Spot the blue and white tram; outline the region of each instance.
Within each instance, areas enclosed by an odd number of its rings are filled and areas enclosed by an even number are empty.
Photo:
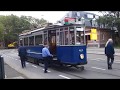
[[[42,62],[42,49],[45,44],[49,45],[50,52],[54,55],[52,62],[53,63],[59,63],[61,65],[75,66],[76,68],[79,65],[83,65],[87,64],[87,60],[86,47],[84,37],[84,33],[80,25],[78,24],[73,24],[69,25],[64,25],[62,26],[54,25],[50,27],[39,29],[34,30],[26,33],[22,34],[19,35],[19,45],[27,48],[27,57],[28,55],[29,59],[28,61],[36,63]],[[35,58],[33,59],[35,60],[31,59],[29,58]]]

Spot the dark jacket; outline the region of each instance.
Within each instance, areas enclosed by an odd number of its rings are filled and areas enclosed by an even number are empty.
[[[27,55],[27,51],[25,47],[19,47],[18,50],[18,54],[20,57],[25,56]]]
[[[109,42],[105,48],[105,53],[107,56],[111,56],[111,55],[115,54],[114,47],[113,48],[113,43]]]

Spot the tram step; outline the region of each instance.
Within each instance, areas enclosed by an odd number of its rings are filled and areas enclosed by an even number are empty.
[[[53,60],[57,60],[57,58],[53,58]]]

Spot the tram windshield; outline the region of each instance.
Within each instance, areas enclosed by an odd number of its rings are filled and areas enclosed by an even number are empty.
[[[57,45],[80,45],[84,43],[84,37],[82,36],[83,34],[83,30],[81,30],[81,27],[77,28],[73,26],[74,27],[70,27],[62,28],[58,31],[57,30],[56,36],[57,34],[56,39],[57,43],[56,41]]]
[[[76,45],[79,45],[85,43],[83,41],[83,37],[81,36],[82,32],[80,31],[76,31]]]

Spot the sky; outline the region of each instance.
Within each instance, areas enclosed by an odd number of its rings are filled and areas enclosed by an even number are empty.
[[[12,14],[20,17],[22,15],[27,16],[31,16],[35,18],[39,18],[37,19],[43,18],[49,22],[53,23],[57,23],[55,22],[61,19],[61,18],[65,16],[65,14],[69,11],[0,11],[0,15],[11,15]],[[97,14],[98,15],[102,15],[96,11],[86,11],[88,12]]]

